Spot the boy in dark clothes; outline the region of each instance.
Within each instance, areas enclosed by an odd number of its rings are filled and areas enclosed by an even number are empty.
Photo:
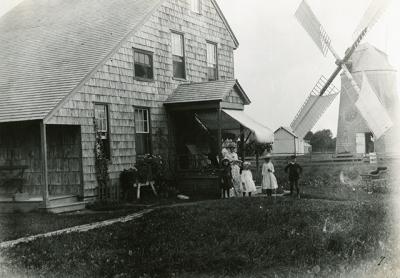
[[[297,197],[300,198],[300,194],[298,182],[300,175],[302,172],[302,167],[297,163],[296,162],[296,157],[294,154],[292,157],[291,155],[291,160],[288,165],[284,169],[287,174],[288,172],[289,177],[290,187],[290,194],[291,196],[293,192],[293,188],[295,185],[297,193]]]
[[[222,166],[220,172],[220,182],[221,194],[221,198],[229,198],[229,192],[232,187],[233,187],[233,183],[232,172],[229,160],[225,158],[221,161]]]

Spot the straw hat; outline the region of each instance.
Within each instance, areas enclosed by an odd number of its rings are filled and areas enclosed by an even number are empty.
[[[251,163],[247,161],[246,160],[243,164],[244,167],[247,167],[251,165]]]
[[[237,144],[236,143],[231,141],[231,142],[228,143],[227,147],[230,148],[236,148],[237,146]]]
[[[227,158],[223,158],[221,161],[221,165],[224,161],[228,161],[229,164],[230,162],[231,161]]]
[[[266,158],[271,159],[272,157],[272,155],[269,153],[266,154],[261,157],[261,159],[268,159]]]

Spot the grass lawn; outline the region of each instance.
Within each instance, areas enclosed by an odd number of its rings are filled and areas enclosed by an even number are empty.
[[[131,208],[121,210],[111,211],[104,211],[93,213],[87,213],[59,214],[41,213],[37,212],[31,213],[20,213],[0,214],[0,242],[38,234],[75,226],[118,217],[143,209],[143,207],[129,207]]]
[[[390,270],[390,263],[394,258],[394,240],[389,232],[394,224],[389,203],[382,198],[367,197],[344,201],[322,199],[260,198],[244,198],[205,202],[193,206],[168,208],[157,210],[134,222],[119,224],[87,232],[63,235],[52,238],[41,239],[5,250],[0,253],[3,259],[0,265],[4,275],[16,273],[33,277],[160,277],[219,277],[223,276],[246,277],[291,277],[330,276],[337,276],[341,273],[363,277]],[[385,267],[376,268],[381,256],[386,256]]]

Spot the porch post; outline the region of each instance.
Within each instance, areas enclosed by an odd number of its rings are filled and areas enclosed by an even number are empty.
[[[41,153],[42,173],[42,189],[43,205],[46,209],[49,205],[49,201],[48,180],[48,172],[47,151],[47,145],[46,130],[46,126],[43,121],[40,124],[40,129],[41,149]]]
[[[222,152],[221,154],[222,148],[222,116],[221,103],[219,103],[218,106],[217,114],[218,122],[218,130],[217,141],[218,152],[219,162],[223,161],[222,160]]]
[[[240,127],[240,148],[241,152],[240,157],[241,155],[241,159],[244,163],[245,159],[245,139],[244,128],[241,124]]]

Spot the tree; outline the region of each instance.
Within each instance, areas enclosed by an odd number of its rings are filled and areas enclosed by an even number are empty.
[[[308,132],[305,138],[307,141],[306,137],[310,138],[310,143],[314,152],[326,152],[333,151],[335,150],[336,140],[336,139],[331,137],[333,137],[331,130],[327,129],[326,129],[315,132],[314,134]]]
[[[314,135],[312,131],[310,131],[305,135],[304,140],[310,141],[313,136]]]

